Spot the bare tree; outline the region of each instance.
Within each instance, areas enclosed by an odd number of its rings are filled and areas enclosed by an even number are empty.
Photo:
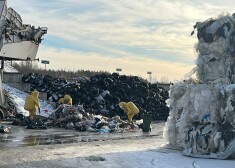
[[[160,83],[169,83],[168,77],[164,76],[162,76],[160,80]]]
[[[70,71],[61,69],[59,70],[47,70],[39,68],[38,69],[38,64],[30,61],[24,61],[26,62],[21,62],[19,63],[15,62],[12,66],[20,72],[24,74],[22,75],[27,75],[30,73],[37,73],[43,75],[49,75],[55,78],[60,78],[71,79],[71,78],[83,76],[90,77],[96,74],[107,73],[108,75],[108,72],[104,71],[94,71],[84,70]]]

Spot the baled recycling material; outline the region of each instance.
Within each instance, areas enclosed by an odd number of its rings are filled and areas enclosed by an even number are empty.
[[[169,114],[169,109],[166,104],[166,99],[168,99],[168,91],[164,90],[164,88],[160,87],[156,84],[149,83],[142,80],[136,76],[132,76],[120,75],[116,73],[110,74],[103,74],[105,73],[95,75],[87,79],[85,78],[82,80],[75,82],[68,82],[64,79],[59,79],[53,78],[48,75],[44,76],[37,74],[32,74],[26,75],[22,77],[23,82],[31,83],[31,90],[37,89],[40,92],[47,92],[48,98],[49,101],[56,102],[66,94],[70,95],[73,101],[73,105],[83,105],[84,110],[88,112],[92,112],[97,115],[102,115],[108,117],[113,117],[117,115],[123,119],[127,119],[127,116],[124,112],[119,106],[119,102],[127,102],[131,101],[138,107],[139,111],[138,115],[135,115],[133,119],[140,119],[143,113],[150,113],[154,120],[166,120]]]
[[[184,148],[183,154],[187,156],[209,158],[225,159],[235,153],[235,82],[234,78],[235,66],[234,58],[235,50],[234,39],[235,41],[235,18],[229,14],[225,14],[212,19],[207,20],[203,22],[197,22],[194,28],[197,29],[198,44],[196,45],[196,49],[198,56],[195,67],[192,72],[188,74],[186,80],[176,83],[171,86],[169,103],[170,107],[170,113],[164,128],[164,138],[168,140],[170,144],[178,145]]]

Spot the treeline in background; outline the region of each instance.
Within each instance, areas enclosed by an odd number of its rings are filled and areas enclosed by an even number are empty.
[[[12,65],[16,70],[20,72],[24,75],[28,75],[30,73],[37,73],[43,75],[49,75],[54,78],[59,78],[72,79],[72,78],[84,76],[89,78],[94,75],[104,73],[109,74],[108,72],[104,71],[98,71],[82,70],[78,70],[74,71],[61,69],[56,70],[46,69],[39,68],[38,65],[33,63],[29,61],[24,61],[26,62],[16,62],[12,63]]]

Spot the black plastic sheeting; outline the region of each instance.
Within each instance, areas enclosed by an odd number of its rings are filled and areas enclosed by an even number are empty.
[[[54,102],[58,102],[59,98],[63,97],[65,94],[69,94],[73,100],[73,104],[83,105],[85,111],[93,113],[98,115],[99,114],[109,117],[112,117],[116,115],[120,116],[124,119],[126,116],[123,111],[117,104],[121,101],[127,102],[130,101],[134,102],[139,109],[140,109],[140,113],[134,118],[140,119],[142,114],[147,112],[152,114],[154,120],[166,120],[168,116],[169,112],[169,108],[167,106],[165,101],[169,98],[168,91],[164,90],[164,88],[160,87],[156,84],[152,84],[148,82],[142,80],[136,76],[132,76],[120,75],[116,73],[110,74],[98,74],[93,76],[89,78],[80,78],[80,80],[75,82],[68,82],[63,78],[53,78],[48,75],[33,74],[23,75],[22,82],[31,84],[31,90],[37,90],[40,92],[47,92],[48,100]]]

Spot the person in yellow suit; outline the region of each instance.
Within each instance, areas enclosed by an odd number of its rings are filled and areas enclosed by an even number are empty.
[[[64,98],[60,98],[58,103],[61,104],[62,104],[72,105],[72,99],[70,95],[66,94],[65,93]]]
[[[128,103],[124,102],[120,102],[119,105],[124,111],[127,115],[130,122],[132,122],[133,117],[139,113],[139,110],[133,102],[126,102]]]
[[[40,110],[40,106],[38,98],[39,94],[39,92],[35,90],[35,91],[32,92],[30,96],[29,94],[26,98],[24,108],[25,110],[29,111],[29,116],[31,121],[35,118],[36,114],[36,111],[38,107]]]

